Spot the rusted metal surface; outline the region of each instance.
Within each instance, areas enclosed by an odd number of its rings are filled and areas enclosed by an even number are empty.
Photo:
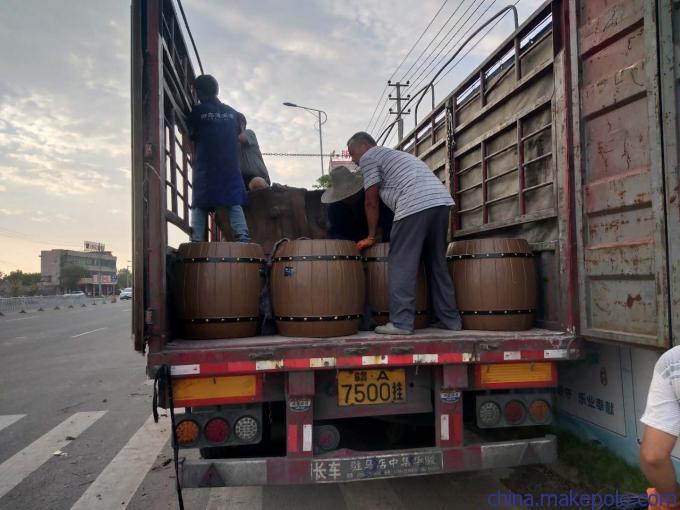
[[[680,0],[658,0],[659,47],[659,57],[663,143],[663,153],[665,173],[668,255],[670,317],[673,346],[680,343],[680,117]]]
[[[166,251],[168,244],[168,223],[189,234],[189,209],[191,198],[191,144],[187,136],[186,116],[193,103],[192,87],[194,72],[172,2],[165,0],[135,0],[132,5],[132,106],[133,240],[134,297],[135,301],[133,320],[135,350],[143,351],[147,344],[151,351],[159,350],[168,334],[166,291]]]
[[[133,0],[131,7],[131,122],[132,207],[133,288],[135,293],[133,298],[132,323],[132,332],[134,349],[138,351],[143,351],[145,346],[144,333],[144,297],[143,293],[145,273],[145,190],[144,147],[145,141],[143,135],[144,110],[143,99],[144,91],[143,82],[144,60],[143,45],[145,28],[143,24],[143,0]],[[142,302],[142,306],[137,305]]]
[[[531,464],[552,463],[557,459],[557,440],[553,435],[528,439],[455,446],[457,429],[453,428],[447,440],[441,441],[442,445],[437,447],[371,452],[342,449],[318,456],[276,457],[201,460],[185,459],[181,462],[181,479],[183,488],[195,488],[252,485],[275,485],[346,482],[350,481],[489,469]]]
[[[571,32],[572,69],[574,88],[574,110],[576,214],[579,274],[581,332],[591,338],[611,340],[654,346],[669,346],[668,287],[666,259],[666,227],[664,211],[664,168],[661,153],[661,136],[656,13],[652,2],[636,1],[576,0],[571,2],[573,10]]]
[[[398,147],[418,156],[436,173],[449,188],[456,202],[452,212],[450,235],[451,240],[493,236],[523,237],[546,254],[541,256],[543,275],[560,275],[558,266],[561,257],[555,255],[558,240],[562,234],[557,222],[558,210],[555,170],[557,155],[555,150],[553,113],[556,81],[555,56],[559,53],[553,32],[552,14],[555,2],[546,2],[513,34],[504,41],[498,48],[407,135]],[[575,321],[560,317],[561,306],[555,306],[554,297],[565,293],[560,290],[561,281],[557,278],[541,278],[540,295],[544,301],[539,304],[541,324],[561,329]]]

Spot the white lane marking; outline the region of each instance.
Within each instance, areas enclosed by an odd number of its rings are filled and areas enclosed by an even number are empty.
[[[29,320],[38,318],[38,316],[28,316],[30,317],[25,317],[12,319],[8,319],[1,322],[11,322],[18,321]]]
[[[387,480],[372,480],[359,483],[344,483],[338,484],[347,508],[354,510],[404,510],[404,507],[398,495],[391,487]]]
[[[73,505],[72,510],[114,509],[122,509],[126,507],[155,461],[161,450],[170,437],[170,423],[168,418],[161,418],[157,425],[154,421],[152,415],[118,453],[82,495],[78,501]]]
[[[27,415],[23,414],[19,414],[17,415],[8,415],[0,416],[0,430],[1,430],[11,425],[17,421]]]
[[[263,494],[261,486],[252,486],[250,487],[242,487],[214,488],[210,490],[210,494],[206,510],[221,510],[228,508],[231,510],[261,510],[263,506]]]
[[[103,327],[101,328],[100,328],[82,333],[73,336],[70,338],[77,338],[81,336],[89,334],[103,330],[109,328],[107,327]]]
[[[14,338],[16,339],[14,340],[19,339],[25,339],[29,337],[25,336],[19,336]]]
[[[0,499],[9,492],[25,478],[53,457],[55,451],[63,449],[72,441],[104,415],[108,411],[99,411],[95,412],[77,412],[12,457],[0,464]]]

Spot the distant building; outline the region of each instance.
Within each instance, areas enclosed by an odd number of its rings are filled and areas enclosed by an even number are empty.
[[[329,174],[331,170],[339,166],[345,166],[352,171],[356,172],[360,170],[358,166],[353,163],[350,156],[348,151],[345,149],[339,155],[335,153],[335,151],[332,152],[329,161],[328,170]]]
[[[101,274],[101,294],[106,295],[114,294],[117,274],[116,262],[117,258],[109,251],[81,251],[56,249],[47,251],[41,251],[41,278],[40,287],[43,294],[57,294],[60,290],[67,291],[81,290],[89,295],[99,295],[99,279]],[[60,289],[60,281],[62,268],[70,266],[80,266],[91,275],[80,279],[77,289]]]

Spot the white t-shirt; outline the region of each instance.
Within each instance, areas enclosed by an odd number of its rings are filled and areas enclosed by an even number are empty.
[[[359,163],[364,179],[364,188],[367,189],[372,186],[378,184],[380,197],[385,204],[395,213],[394,222],[426,209],[441,206],[450,206],[454,204],[452,197],[439,179],[425,163],[412,155],[398,150],[376,146],[368,150],[361,158]]]
[[[680,435],[680,346],[676,346],[663,354],[656,363],[653,376],[648,395],[647,404],[641,422],[647,425],[677,437]]]

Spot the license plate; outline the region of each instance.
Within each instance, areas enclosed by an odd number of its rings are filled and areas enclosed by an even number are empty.
[[[340,406],[397,403],[406,401],[405,369],[383,369],[340,371],[338,375],[338,397]]]

